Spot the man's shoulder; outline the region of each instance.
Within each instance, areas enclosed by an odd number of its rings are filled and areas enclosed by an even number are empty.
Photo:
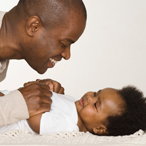
[[[7,12],[2,11],[0,11],[0,15],[3,15]]]
[[[1,61],[0,64],[0,82],[4,80],[6,76],[8,66],[9,62],[9,60],[5,60],[7,61]]]
[[[2,11],[0,11],[0,19],[1,21],[6,12]]]

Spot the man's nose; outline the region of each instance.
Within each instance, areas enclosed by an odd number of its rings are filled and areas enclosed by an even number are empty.
[[[71,55],[70,50],[70,46],[66,47],[68,48],[65,48],[64,52],[61,53],[63,54],[61,54],[64,59],[67,60],[69,59]]]

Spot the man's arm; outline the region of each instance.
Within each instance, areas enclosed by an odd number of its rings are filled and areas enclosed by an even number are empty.
[[[4,94],[0,93],[1,98],[0,96],[0,127],[6,125],[11,124],[23,119],[27,119],[34,116],[45,112],[50,111],[50,108],[52,101],[50,98],[52,96],[52,92],[50,91],[50,87],[46,84],[36,81],[26,85],[25,86],[6,95],[2,96]],[[53,86],[54,89],[62,92],[63,91],[64,93],[64,88],[62,91],[62,86],[61,88],[60,83],[57,82],[57,84],[55,80],[55,84],[53,84]],[[48,83],[48,79],[47,78],[47,83]],[[53,82],[53,80],[50,81]],[[52,84],[53,83],[49,83],[50,84]],[[61,90],[58,90],[59,89],[61,89]]]
[[[56,81],[49,79],[42,79],[44,80],[37,79],[36,81],[32,82],[25,83],[24,86],[27,86],[31,84],[32,83],[36,82],[48,85],[49,86],[51,91],[53,91],[57,93],[64,94],[64,89],[61,85],[61,84]],[[39,134],[40,132],[40,124],[41,118],[43,113],[41,113],[39,114],[34,116],[28,119],[27,120],[27,121],[29,125],[33,131]]]
[[[38,83],[34,83],[30,85],[11,92],[6,95],[0,97],[0,127],[4,126],[5,125],[11,124],[23,119],[28,119],[28,118],[38,114],[43,113],[47,111],[50,111],[50,108],[52,101],[50,98],[52,96],[52,92],[50,91],[49,90],[49,86],[42,84]],[[0,95],[3,95],[1,92]]]
[[[50,108],[52,101],[50,98],[52,96],[52,92],[48,89],[51,89],[47,85],[35,82],[36,83],[33,83],[29,85],[22,88],[18,89],[21,93],[22,94],[27,105],[28,110],[29,114],[29,117],[31,117],[38,114],[46,112],[46,111],[50,111]]]
[[[21,93],[17,90],[14,91],[6,95],[0,97],[0,127],[6,125],[11,124],[18,121],[18,120],[25,119],[29,118],[29,114],[27,108],[27,106],[23,97]]]
[[[59,82],[49,79],[42,79],[44,80],[37,79],[36,81],[32,81],[24,84],[24,88],[20,88],[19,90],[22,94],[27,104],[28,109],[30,117],[38,114],[41,113],[45,112],[50,111],[50,108],[52,101],[50,98],[52,96],[52,92],[50,91],[53,91],[57,93],[64,94],[64,89]],[[39,88],[39,93],[42,93],[39,95],[37,95],[38,92],[34,90],[36,92],[34,92],[30,94],[28,91],[27,86],[31,92],[35,87],[36,86],[36,88]],[[34,100],[37,100],[38,97],[38,99],[39,105],[35,105]],[[41,108],[43,109],[39,110],[37,109]],[[37,87],[37,86],[41,86],[41,88],[39,87]],[[41,98],[40,100],[39,98],[40,96]],[[29,88],[31,86],[33,87]],[[34,110],[35,107],[35,112]],[[47,109],[49,108],[49,110]],[[34,85],[34,88],[33,86]],[[30,105],[32,106],[29,106]],[[49,107],[48,106],[49,104]]]

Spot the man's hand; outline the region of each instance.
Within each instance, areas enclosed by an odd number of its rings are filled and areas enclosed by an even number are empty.
[[[24,87],[17,89],[20,91],[24,98],[26,102],[28,109],[30,118],[31,117],[33,116],[41,113],[50,111],[50,109],[52,101],[50,98],[52,96],[52,92],[50,90],[49,92],[50,88],[50,87],[44,84],[38,83],[39,82],[34,82],[30,84],[29,84]]]
[[[62,94],[64,94],[64,89],[59,82],[49,79],[44,79],[42,80],[38,79],[35,81],[29,82],[24,84],[24,86],[27,86],[31,84],[36,82],[48,85],[49,86],[51,91]]]

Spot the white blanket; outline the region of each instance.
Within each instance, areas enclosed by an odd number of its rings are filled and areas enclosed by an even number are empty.
[[[97,136],[90,134],[92,133],[75,132],[71,132],[54,134],[42,135],[42,136],[35,134],[31,134],[27,132],[18,130],[16,131],[10,131],[3,134],[0,134],[0,145],[25,145],[34,146],[41,145],[46,146],[44,145],[51,146],[94,146],[137,146],[146,146],[146,133],[145,133],[141,130],[131,135],[127,136],[115,136],[117,137],[111,136]]]

